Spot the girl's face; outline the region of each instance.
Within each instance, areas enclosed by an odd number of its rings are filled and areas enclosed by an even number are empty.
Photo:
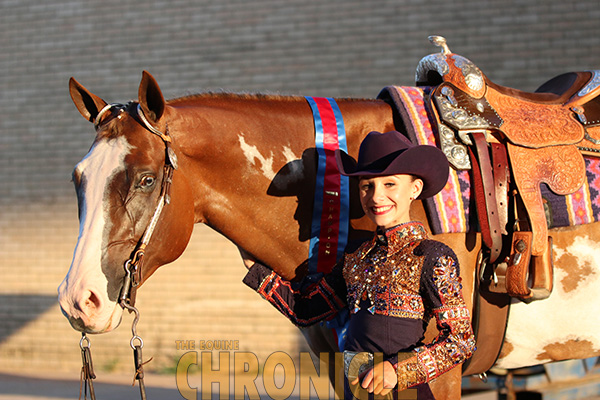
[[[411,220],[409,212],[411,202],[419,196],[423,187],[423,181],[410,175],[402,174],[397,175],[360,177],[359,185],[360,199],[365,214],[378,226],[386,229]]]

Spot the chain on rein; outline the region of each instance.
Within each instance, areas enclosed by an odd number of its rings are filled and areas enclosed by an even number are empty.
[[[132,337],[129,343],[133,350],[135,370],[133,385],[138,381],[142,400],[146,400],[143,365],[149,362],[153,359],[142,362],[142,349],[144,344],[142,339],[137,333],[137,326],[140,316],[138,309],[134,306],[138,287],[141,282],[141,274],[145,250],[150,240],[165,205],[170,204],[170,191],[173,173],[177,166],[177,158],[171,147],[171,138],[168,132],[168,125],[163,134],[148,122],[139,104],[137,104],[136,112],[139,119],[148,130],[162,139],[165,146],[165,161],[160,196],[154,213],[142,237],[136,246],[130,258],[124,263],[125,275],[119,300],[119,305],[135,315],[132,324]],[[82,364],[80,390],[80,400],[83,392],[85,400],[89,391],[91,400],[96,399],[92,380],[96,378],[93,368],[91,353],[91,342],[84,331],[80,343],[80,347],[82,354]],[[104,114],[116,110],[119,114],[125,111],[132,103],[124,104],[113,103],[105,106],[98,114],[94,123],[96,131]]]

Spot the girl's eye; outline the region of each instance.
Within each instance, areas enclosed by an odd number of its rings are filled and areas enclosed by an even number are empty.
[[[387,187],[391,187],[395,186],[395,183],[389,182],[391,183],[386,183],[385,186]]]

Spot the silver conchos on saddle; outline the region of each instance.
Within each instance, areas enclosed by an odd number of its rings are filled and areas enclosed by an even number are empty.
[[[459,170],[466,170],[471,169],[471,164],[466,146],[457,140],[455,132],[444,124],[440,123],[438,126],[440,141],[440,147],[453,167]]]
[[[570,109],[574,112],[578,120],[586,127],[595,127],[600,125],[600,70],[591,70],[586,72],[591,73],[591,78],[577,93],[569,102]]]
[[[446,43],[446,39],[441,36],[429,36],[430,42],[437,46],[442,48],[441,53],[433,54],[427,56],[422,59],[417,66],[415,77],[416,84],[429,81],[429,72],[437,72],[444,81],[446,81],[445,76],[450,74],[453,82],[461,81],[465,88],[460,88],[469,92],[476,97],[483,97],[485,86],[485,79],[483,74],[479,68],[468,59],[457,54],[452,53]],[[462,77],[457,75],[451,65],[453,65],[460,70]]]
[[[446,55],[442,53],[438,53],[434,54],[431,54],[421,59],[417,67],[415,75],[415,82],[419,83],[422,82],[426,82],[428,79],[428,73],[431,71],[435,71],[441,76],[446,75],[450,70],[449,66],[446,60]]]
[[[482,73],[480,69],[474,64],[469,60],[461,56],[455,54],[451,57],[454,59],[454,64],[461,69],[466,85],[472,90],[478,92],[485,88],[485,81]]]
[[[458,131],[459,136],[464,144],[471,145],[472,143],[464,131],[469,130],[481,130],[494,128],[499,126],[502,122],[493,109],[485,99],[474,101],[466,96],[450,84],[444,83],[435,90],[432,97],[440,114],[440,119]],[[483,113],[488,114],[491,112],[496,117],[493,121]]]
[[[442,48],[441,53],[432,54],[423,58],[419,63],[416,74],[417,85],[425,85],[438,84],[431,81],[431,72],[439,74],[442,82],[431,94],[431,99],[438,113],[438,127],[440,139],[440,146],[451,164],[457,169],[462,170],[472,168],[466,147],[473,144],[468,132],[478,131],[486,133],[490,130],[499,128],[503,121],[485,98],[486,83],[485,77],[479,68],[469,60],[450,51],[444,38],[440,36],[430,36],[429,40],[434,44]]]
[[[592,77],[590,81],[578,92],[578,97],[583,97],[590,93],[594,90],[600,86],[600,71],[598,70],[591,70],[593,71],[588,71],[592,73]]]

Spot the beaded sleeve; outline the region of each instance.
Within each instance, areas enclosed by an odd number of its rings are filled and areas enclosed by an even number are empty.
[[[470,321],[470,314],[462,296],[462,287],[457,258],[449,248],[443,244],[435,241],[427,240],[416,251],[423,251],[425,258],[421,281],[422,293],[426,308],[430,310],[430,316],[435,317],[439,334],[431,343],[416,348],[408,353],[398,354],[398,361],[395,365],[398,377],[398,387],[399,391],[418,384],[428,382],[446,372],[470,357],[475,349],[475,340]]]
[[[300,289],[294,288],[291,282],[285,280],[264,265],[256,263],[249,271],[243,282],[257,292],[296,325],[301,326],[308,326],[324,320],[332,319],[342,308],[346,307],[346,286],[342,274],[341,263],[335,266],[331,272],[318,281]]]

